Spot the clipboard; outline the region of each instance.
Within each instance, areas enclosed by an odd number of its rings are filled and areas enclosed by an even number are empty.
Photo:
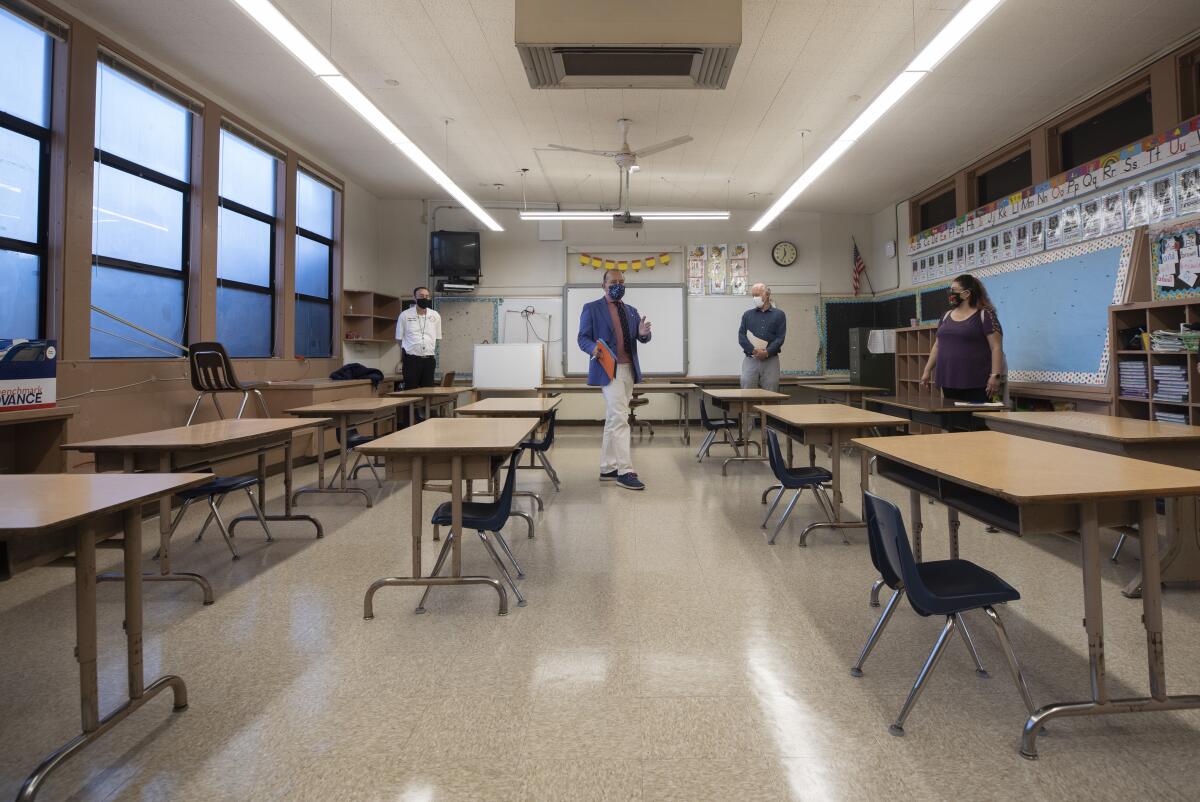
[[[601,339],[597,339],[594,358],[599,361],[610,381],[615,377],[617,365],[616,355],[608,345]]]

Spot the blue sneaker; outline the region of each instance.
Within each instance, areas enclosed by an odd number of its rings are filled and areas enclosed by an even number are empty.
[[[601,472],[599,477],[600,481],[604,482],[611,481],[618,481],[618,471],[614,469],[614,470],[606,472]]]
[[[645,485],[638,478],[637,474],[633,472],[629,472],[619,476],[616,481],[620,487],[631,490],[640,491],[645,490]]]

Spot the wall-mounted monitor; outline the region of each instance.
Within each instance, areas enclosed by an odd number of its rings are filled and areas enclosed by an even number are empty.
[[[431,274],[436,276],[457,277],[465,277],[478,276],[480,272],[480,236],[478,232],[464,232],[439,230],[431,233],[430,254]]]

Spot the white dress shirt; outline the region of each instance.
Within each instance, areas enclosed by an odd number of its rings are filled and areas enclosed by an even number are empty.
[[[402,312],[398,319],[395,338],[400,342],[405,353],[415,356],[435,356],[436,341],[442,338],[441,321],[439,313],[433,309],[427,309],[424,315],[418,314],[418,307],[412,306]]]

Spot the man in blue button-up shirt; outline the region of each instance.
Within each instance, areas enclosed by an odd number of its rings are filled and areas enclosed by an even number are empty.
[[[746,389],[759,388],[778,392],[780,376],[779,356],[786,334],[786,316],[784,312],[770,303],[770,288],[760,282],[751,287],[751,294],[755,305],[743,314],[738,336],[739,343],[745,355],[741,375],[741,388]]]

